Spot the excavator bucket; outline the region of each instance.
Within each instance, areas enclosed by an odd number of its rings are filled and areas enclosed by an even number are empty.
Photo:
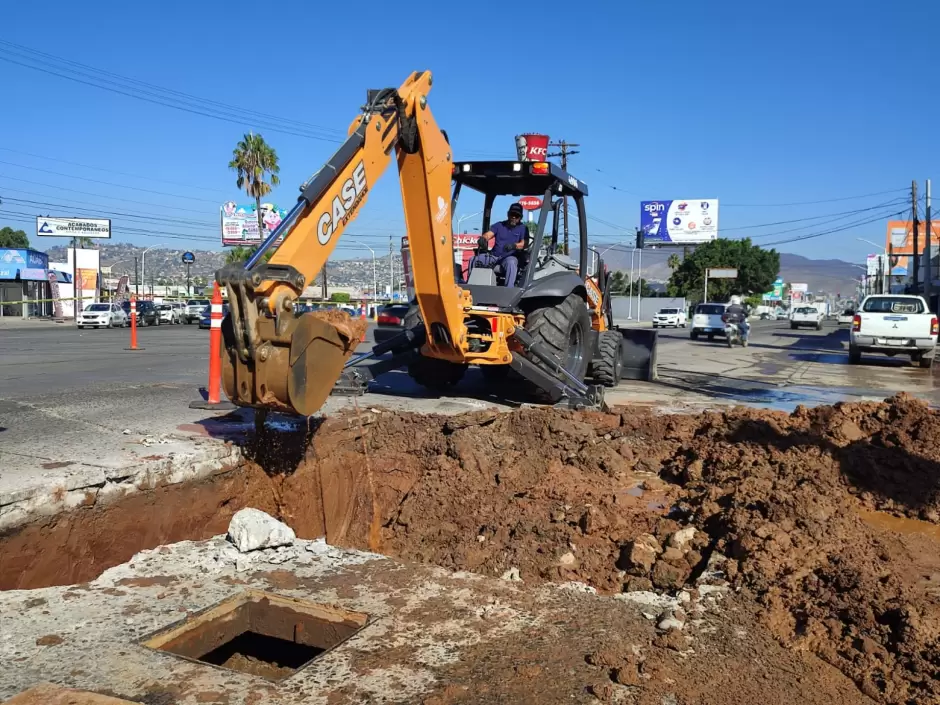
[[[658,331],[649,329],[633,328],[618,328],[623,338],[621,379],[635,380],[652,382],[658,380],[657,357]]]
[[[347,361],[361,340],[366,324],[341,311],[315,311],[301,314],[288,321],[280,335],[274,335],[274,320],[259,320],[259,326],[271,328],[261,336],[266,341],[255,354],[253,363],[246,363],[238,355],[234,332],[228,317],[223,324],[223,334],[226,348],[223,352],[222,380],[225,393],[235,404],[264,408],[306,416],[316,413],[328,398]]]

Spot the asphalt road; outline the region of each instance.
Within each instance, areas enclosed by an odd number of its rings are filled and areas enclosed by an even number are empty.
[[[34,328],[0,329],[0,398],[17,398],[98,388],[159,383],[204,386],[207,382],[209,331],[199,329],[196,324],[150,326],[138,328],[138,351],[126,350],[130,345],[130,329],[78,329],[72,324],[38,324]],[[371,349],[373,325],[369,327],[362,350]]]

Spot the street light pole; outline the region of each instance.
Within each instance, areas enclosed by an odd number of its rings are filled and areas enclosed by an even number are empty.
[[[146,287],[145,264],[145,259],[146,253],[152,250],[162,246],[162,244],[158,244],[148,248],[143,251],[141,258],[141,278],[144,282],[145,288],[145,295],[146,293]],[[151,295],[153,293],[151,290]]]
[[[879,293],[886,294],[886,280],[890,284],[890,273],[892,269],[888,256],[888,252],[887,248],[864,238],[855,238],[858,240],[867,244],[871,245],[876,248],[882,249],[883,253],[880,258],[879,273],[876,280]],[[890,285],[887,288],[890,289]]]
[[[466,214],[462,216],[458,217],[457,224],[457,230],[456,228],[457,233],[460,233],[460,225],[462,221],[475,216],[482,214],[482,211],[466,215]]]

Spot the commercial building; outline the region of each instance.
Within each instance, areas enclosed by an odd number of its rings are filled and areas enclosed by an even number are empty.
[[[0,316],[9,316],[25,318],[61,316],[61,309],[59,283],[71,285],[72,275],[61,269],[50,269],[48,257],[45,253],[30,249],[0,249]]]

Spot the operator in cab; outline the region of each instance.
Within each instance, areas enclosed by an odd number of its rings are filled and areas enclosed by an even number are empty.
[[[495,269],[500,266],[505,277],[505,286],[514,287],[519,268],[519,260],[516,253],[524,248],[527,229],[522,221],[523,209],[519,203],[514,203],[509,206],[506,220],[493,224],[489,230],[481,236],[480,241],[481,252],[474,257],[471,262],[471,267],[480,266]]]
[[[747,311],[743,305],[741,296],[734,295],[731,296],[729,305],[722,316],[722,320],[727,324],[736,324],[740,333],[742,342],[746,343],[748,341],[749,325],[747,319]]]

